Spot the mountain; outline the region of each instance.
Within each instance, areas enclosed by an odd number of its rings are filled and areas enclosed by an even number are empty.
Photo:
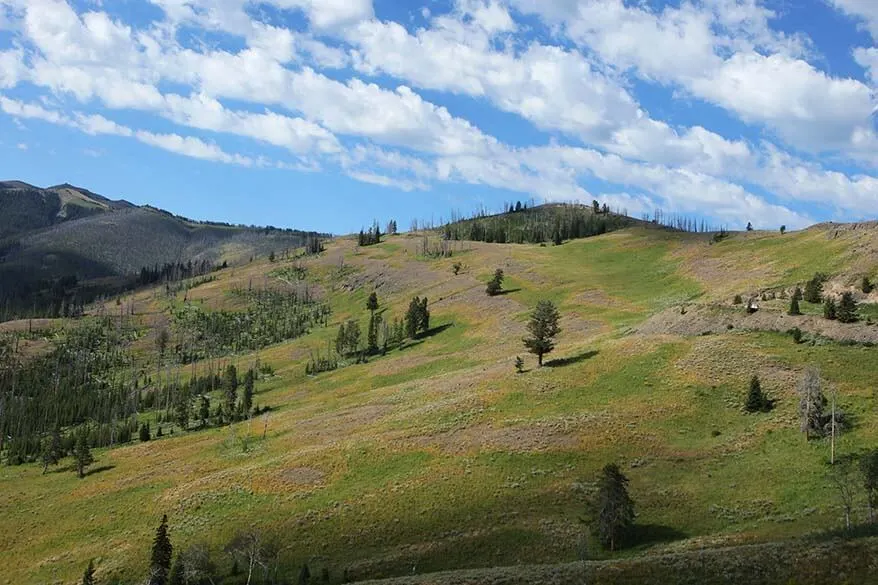
[[[19,181],[0,182],[0,317],[20,315],[27,308],[37,315],[43,315],[48,302],[52,313],[57,309],[57,296],[74,297],[85,303],[100,294],[110,294],[131,286],[135,277],[145,268],[150,269],[172,263],[207,265],[247,261],[252,257],[301,247],[308,238],[322,235],[313,232],[249,227],[190,220],[150,206],[137,206],[123,200],[112,200],[85,189],[65,184],[42,189]]]

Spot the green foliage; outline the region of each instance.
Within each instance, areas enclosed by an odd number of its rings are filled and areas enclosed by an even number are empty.
[[[245,414],[249,413],[252,409],[256,375],[253,368],[249,368],[245,375],[243,384],[244,388],[242,398],[242,409]]]
[[[81,583],[83,585],[95,585],[95,581],[94,574],[95,573],[94,564],[93,560],[90,560],[88,565],[84,572],[83,577]]]
[[[49,465],[57,465],[63,454],[61,442],[60,432],[56,427],[48,436],[44,437],[41,448],[40,460],[43,464],[43,473],[45,474]]]
[[[452,264],[452,271],[454,275],[458,275],[461,271],[463,266],[461,262],[457,261]]]
[[[802,296],[802,292],[800,288],[796,287],[794,292],[791,298],[788,314],[792,316],[801,315],[800,301]]]
[[[874,286],[871,282],[868,276],[863,276],[862,279],[860,289],[865,294],[870,294],[874,290]]]
[[[593,533],[604,548],[614,551],[622,548],[624,540],[634,523],[635,517],[634,504],[628,493],[628,479],[616,464],[607,464],[603,469],[597,483],[597,493],[589,503],[588,514]]]
[[[555,305],[550,300],[539,301],[531,316],[527,326],[530,336],[523,340],[525,346],[529,352],[537,355],[539,367],[543,365],[543,356],[551,352],[554,348],[554,338],[560,333],[559,320],[560,316]]]
[[[366,305],[366,309],[373,313],[378,310],[379,304],[377,294],[374,290],[369,296]]]
[[[878,449],[872,449],[866,453],[861,457],[859,462],[861,475],[863,480],[863,486],[866,493],[867,501],[869,507],[870,521],[874,522],[875,518],[875,510],[878,505]]]
[[[823,315],[825,319],[831,320],[835,320],[837,317],[837,309],[835,301],[830,297],[826,297],[823,304]]]
[[[483,215],[468,219],[453,221],[441,228],[447,240],[467,240],[502,243],[541,243],[554,239],[556,234],[563,240],[587,237],[606,233],[640,223],[628,217],[609,213],[598,216],[591,208],[573,204],[545,205],[516,212],[489,216]]]
[[[427,305],[427,298],[420,299],[417,295],[411,301],[405,317],[405,332],[408,338],[415,338],[419,333],[423,333],[429,331],[430,314]]]
[[[139,440],[142,442],[148,442],[151,438],[150,427],[148,422],[144,423],[140,426],[139,433]]]
[[[237,402],[238,379],[236,366],[234,364],[230,364],[225,367],[223,378],[222,387],[225,393],[225,407],[227,412],[230,413],[234,412]]]
[[[800,426],[801,430],[805,434],[807,439],[824,436],[824,408],[826,404],[826,400],[822,390],[819,372],[813,368],[808,368],[798,385]]]
[[[801,329],[797,327],[795,327],[790,330],[790,333],[795,343],[800,344],[803,338],[803,333]]]
[[[857,304],[851,292],[847,291],[842,294],[840,302],[837,309],[837,317],[840,322],[845,323],[851,323],[856,322],[858,318],[857,313]]]
[[[173,548],[169,536],[167,514],[162,517],[160,524],[157,529],[153,542],[150,560],[149,580],[148,581],[149,585],[168,585],[169,574],[171,567]]]
[[[803,299],[808,302],[813,304],[820,303],[822,300],[823,285],[826,281],[828,277],[823,273],[818,272],[806,283],[803,295]]]
[[[175,559],[171,567],[168,579],[168,585],[187,585],[186,572],[186,568],[183,560],[180,554],[178,554]]]
[[[307,363],[305,369],[306,375],[315,375],[319,373],[335,370],[339,367],[339,362],[337,358],[331,354],[324,356],[318,351],[316,355],[312,353]]]
[[[310,569],[306,563],[301,568],[298,578],[298,585],[309,585],[311,577]]]
[[[73,452],[73,456],[77,473],[79,478],[85,478],[85,469],[94,462],[94,458],[89,448],[87,427],[86,427],[77,432],[77,437]]]
[[[785,225],[781,225],[780,228],[780,234],[783,235],[785,234],[786,230],[787,229]]]
[[[764,393],[761,388],[761,384],[758,376],[754,375],[751,379],[747,400],[744,408],[749,412],[753,413],[758,412],[766,412],[771,409],[772,403]]]
[[[486,294],[490,296],[496,296],[502,292],[502,283],[504,279],[504,273],[501,268],[496,269],[492,278],[487,284],[486,290]]]
[[[307,289],[288,292],[282,292],[270,290],[245,292],[237,290],[236,294],[244,296],[250,301],[246,309],[240,312],[220,311],[206,311],[200,305],[189,304],[173,309],[172,314],[175,329],[182,342],[176,350],[183,363],[189,363],[196,360],[249,350],[257,350],[276,343],[296,338],[308,333],[312,326],[325,323],[330,311],[328,304],[315,301]]]
[[[358,246],[365,246],[374,245],[380,243],[381,233],[379,225],[378,225],[377,221],[366,231],[361,230],[358,235]]]

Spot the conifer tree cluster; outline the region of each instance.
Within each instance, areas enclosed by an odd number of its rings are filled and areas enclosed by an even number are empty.
[[[422,299],[416,296],[411,301],[405,317],[405,329],[407,337],[414,339],[420,333],[425,333],[429,330],[430,314],[428,308],[428,301],[426,297]]]
[[[823,286],[828,277],[822,273],[815,273],[815,275],[806,283],[803,295],[803,299],[807,302],[814,304],[820,303],[822,300]]]
[[[367,246],[380,243],[381,233],[377,220],[367,231],[360,230],[358,237],[358,246]]]

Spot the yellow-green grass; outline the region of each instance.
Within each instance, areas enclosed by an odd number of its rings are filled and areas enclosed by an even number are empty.
[[[168,513],[175,547],[205,541],[218,551],[237,531],[255,526],[281,539],[285,565],[328,566],[335,582],[346,567],[358,578],[465,567],[568,561],[578,559],[584,509],[583,487],[606,462],[619,461],[629,478],[641,525],[664,527],[623,554],[785,537],[840,524],[840,518],[826,473],[827,442],[805,440],[797,428],[794,382],[809,363],[818,365],[826,382],[839,388],[839,404],[856,415],[856,426],[840,438],[840,451],[875,446],[878,418],[870,385],[878,371],[871,349],[837,344],[797,345],[784,334],[734,332],[720,336],[692,337],[625,335],[626,327],[672,304],[698,301],[705,290],[717,291],[691,275],[690,245],[741,264],[741,254],[764,255],[763,262],[775,261],[771,278],[793,282],[809,272],[786,246],[797,248],[810,240],[797,234],[734,238],[712,247],[698,239],[655,230],[637,229],[553,247],[474,244],[465,256],[469,271],[454,277],[450,259],[424,260],[402,252],[418,242],[405,236],[358,251],[350,240],[335,240],[321,257],[304,263],[334,309],[331,324],[300,339],[257,352],[260,360],[275,367],[276,375],[260,381],[255,402],[272,408],[269,414],[225,428],[181,433],[148,443],[96,451],[95,473],[80,481],[66,465],[43,476],[38,465],[0,468],[0,562],[12,583],[75,582],[90,558],[96,558],[101,582],[115,575],[136,583],[145,573],[152,533],[162,513]],[[379,273],[386,282],[377,292],[386,316],[402,316],[412,295],[430,295],[435,334],[387,355],[312,377],[303,374],[309,351],[327,347],[342,320],[358,317],[365,335],[365,301]],[[524,375],[513,369],[527,312],[542,298],[555,299],[563,314],[604,323],[593,330],[571,321],[543,369],[529,355]],[[256,262],[217,273],[217,280],[190,291],[225,308],[230,287],[266,277],[279,263]],[[749,377],[758,372],[778,406],[771,414],[745,414],[742,409]],[[505,268],[509,294],[488,299],[483,283],[496,266]],[[137,295],[158,310],[164,306],[146,292]],[[250,364],[257,353],[228,359]],[[340,253],[350,269],[338,275]],[[146,344],[139,359],[152,359]]]

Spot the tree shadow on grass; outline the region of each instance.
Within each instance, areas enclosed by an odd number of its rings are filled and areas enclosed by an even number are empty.
[[[504,289],[496,293],[494,296],[501,296],[510,294],[521,291],[523,289],[519,288],[513,288],[511,289]]]
[[[689,536],[681,531],[675,528],[663,525],[655,524],[641,524],[635,523],[629,530],[625,544],[626,548],[671,542],[685,539]]]
[[[407,342],[400,346],[398,350],[403,351],[415,347],[419,345],[428,339],[443,332],[453,326],[455,323],[447,323],[429,329],[425,332],[418,334],[417,338]]]
[[[582,362],[595,356],[599,353],[597,350],[590,350],[573,356],[562,358],[558,358],[544,362],[544,367],[562,367],[571,365]]]
[[[102,465],[104,466],[95,467],[90,469],[85,472],[86,477],[96,474],[114,469],[117,466],[113,465]]]

